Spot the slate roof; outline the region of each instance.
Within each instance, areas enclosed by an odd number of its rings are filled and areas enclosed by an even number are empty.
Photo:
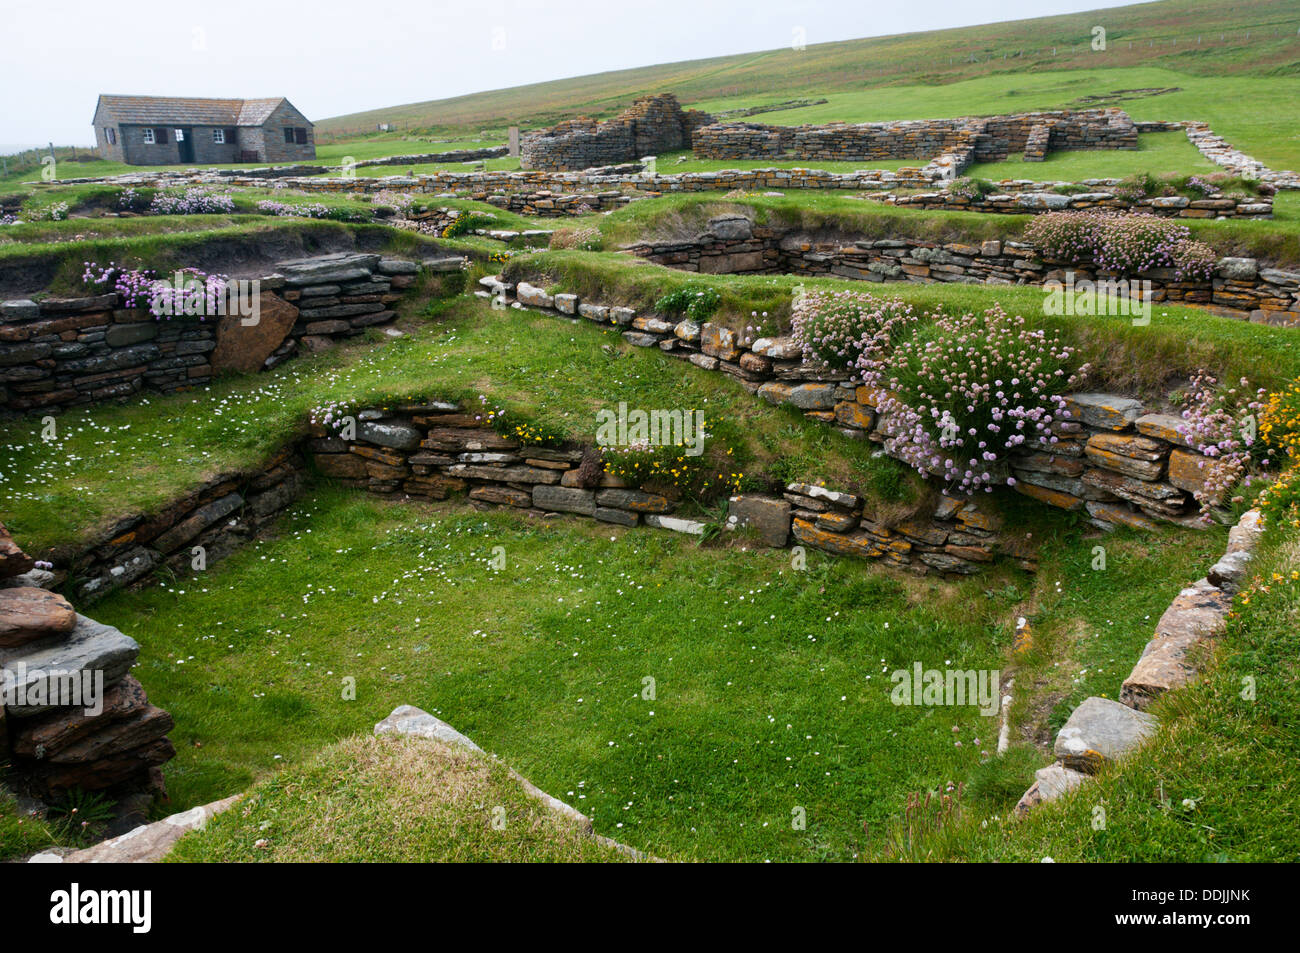
[[[178,123],[194,125],[229,126],[261,126],[285,99],[281,97],[258,99],[214,99],[138,96],[100,95],[96,112],[106,108],[117,121],[130,124],[167,124]]]

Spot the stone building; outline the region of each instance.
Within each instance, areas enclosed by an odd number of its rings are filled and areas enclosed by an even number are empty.
[[[284,97],[248,100],[100,95],[93,121],[98,149],[102,158],[133,165],[176,165],[253,162],[281,163],[315,159],[314,125]]]

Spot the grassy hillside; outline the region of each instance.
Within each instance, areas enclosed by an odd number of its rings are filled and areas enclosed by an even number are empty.
[[[483,129],[517,123],[534,127],[582,113],[598,115],[616,112],[638,95],[672,90],[685,102],[711,105],[723,100],[777,101],[808,93],[825,94],[897,85],[927,89],[975,79],[1014,75],[1019,83],[1027,74],[1104,67],[1110,71],[1150,66],[1193,76],[1251,75],[1278,78],[1300,76],[1300,7],[1290,0],[1167,0],[1157,3],[962,28],[811,45],[802,50],[782,49],[629,69],[375,110],[322,120],[317,128],[325,137],[369,131],[382,121],[406,128]],[[1090,48],[1095,25],[1107,30],[1107,50],[1101,53]],[[1134,84],[1118,83],[1090,93],[1134,88]],[[795,121],[782,112],[777,122]]]

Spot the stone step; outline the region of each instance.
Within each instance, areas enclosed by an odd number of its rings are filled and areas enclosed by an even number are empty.
[[[1157,722],[1154,717],[1111,700],[1094,696],[1088,698],[1077,707],[1057,736],[1053,751],[1063,766],[1087,774],[1094,774],[1103,764],[1118,760],[1137,748],[1156,730]]]

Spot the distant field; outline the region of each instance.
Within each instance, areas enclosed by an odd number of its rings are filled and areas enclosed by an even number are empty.
[[[774,115],[779,123],[841,118],[877,119],[959,114],[964,111],[1007,111],[1005,102],[986,110],[965,93],[947,96],[953,85],[982,80],[998,82],[1000,89],[1024,90],[1104,66],[1104,76],[1020,107],[1062,106],[1078,95],[1156,86],[1190,86],[1185,82],[1168,82],[1169,77],[1217,77],[1195,84],[1209,97],[1218,97],[1216,115],[1228,119],[1236,111],[1278,122],[1297,113],[1240,94],[1252,92],[1227,82],[1214,89],[1222,77],[1267,76],[1269,82],[1290,86],[1293,106],[1300,64],[1300,6],[1292,0],[1167,0],[1157,3],[964,28],[811,45],[802,50],[784,49],[629,69],[426,102],[401,105],[323,120],[317,129],[326,134],[365,132],[381,122],[395,122],[400,128],[503,131],[510,123],[536,127],[581,114],[610,115],[643,94],[672,91],[684,102],[705,108],[768,103],[798,96],[844,94],[860,98],[848,115],[840,95],[827,106]],[[912,89],[922,111],[900,113],[896,85]],[[1094,26],[1107,29],[1107,49],[1101,53],[1090,48]],[[935,101],[951,100],[944,112],[932,113]],[[1137,79],[1137,73],[1159,74],[1160,80]]]

